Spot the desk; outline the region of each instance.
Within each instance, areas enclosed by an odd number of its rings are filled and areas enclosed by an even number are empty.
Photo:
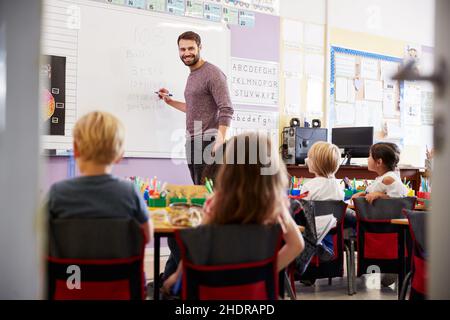
[[[342,179],[347,176],[351,181],[353,178],[360,179],[365,179],[372,180],[376,178],[377,174],[368,170],[367,166],[356,166],[353,165],[349,166],[341,166],[335,175],[337,179]],[[421,172],[424,171],[424,168],[407,167],[400,167],[400,174],[402,179],[406,178],[407,181],[411,181],[411,186],[413,190],[417,193],[419,191],[421,179]],[[288,173],[292,176],[310,178],[314,178],[314,175],[310,173],[306,165],[287,165],[287,169]]]
[[[410,226],[409,225],[408,219],[404,218],[405,219],[391,219],[391,224],[406,226]]]
[[[160,239],[164,237],[168,238],[170,237],[174,237],[175,230],[183,229],[187,227],[177,227],[166,224],[155,223],[153,220],[154,224],[154,300],[159,300],[159,291],[160,280],[159,276],[160,272]],[[299,226],[299,230],[304,233],[304,227]]]

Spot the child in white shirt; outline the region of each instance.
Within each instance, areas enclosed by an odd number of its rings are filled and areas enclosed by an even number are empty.
[[[321,201],[328,200],[344,200],[344,192],[335,178],[335,174],[338,170],[341,157],[338,147],[336,145],[326,142],[319,141],[315,143],[310,149],[306,161],[309,171],[315,175],[315,177],[304,184],[302,188],[302,193],[308,192],[308,194],[305,198],[305,200],[317,200]]]
[[[365,197],[368,202],[372,204],[375,199],[387,199],[393,197],[406,197],[408,193],[407,187],[403,184],[399,175],[395,170],[399,161],[400,151],[396,144],[392,143],[383,142],[372,145],[368,161],[368,170],[375,172],[379,175],[367,188],[365,192],[354,194],[352,198],[361,197]]]
[[[305,161],[308,167],[309,171],[315,175],[315,177],[304,184],[302,188],[302,193],[308,192],[307,196],[303,199],[308,200],[322,201],[331,200],[344,200],[345,193],[335,178],[335,174],[338,170],[341,157],[338,147],[336,145],[326,142],[319,141],[315,143],[310,149],[308,153],[308,157]],[[324,252],[328,252],[328,256],[332,257],[333,255],[334,246],[332,237],[329,233],[322,241],[322,246]],[[302,224],[302,217],[299,217],[300,224]],[[309,285],[308,281],[302,283]]]

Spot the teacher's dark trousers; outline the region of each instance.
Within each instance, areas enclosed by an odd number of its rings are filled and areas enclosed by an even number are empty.
[[[192,180],[195,186],[203,184],[202,179],[204,170],[211,162],[213,158],[210,152],[204,150],[207,148],[211,148],[210,144],[215,141],[215,137],[211,136],[207,138],[202,138],[202,136],[197,136],[187,140],[185,145],[187,162]],[[177,244],[175,238],[167,238],[168,246],[171,252],[165,267],[163,278],[163,280],[167,279],[172,274],[176,271],[178,265],[180,260],[180,252]]]

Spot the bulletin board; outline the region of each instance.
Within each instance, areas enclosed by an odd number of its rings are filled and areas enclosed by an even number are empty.
[[[397,57],[350,49],[331,45],[330,52],[330,102],[329,115],[330,127],[374,126],[374,140],[394,140],[402,138],[402,120],[401,103],[404,93],[404,83],[390,79],[399,69],[402,59]]]

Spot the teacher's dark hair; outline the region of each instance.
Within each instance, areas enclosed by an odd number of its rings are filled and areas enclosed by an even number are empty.
[[[183,33],[178,37],[177,44],[179,44],[180,40],[194,40],[197,44],[197,46],[200,46],[201,44],[201,40],[200,36],[196,33],[192,31],[188,31]]]

